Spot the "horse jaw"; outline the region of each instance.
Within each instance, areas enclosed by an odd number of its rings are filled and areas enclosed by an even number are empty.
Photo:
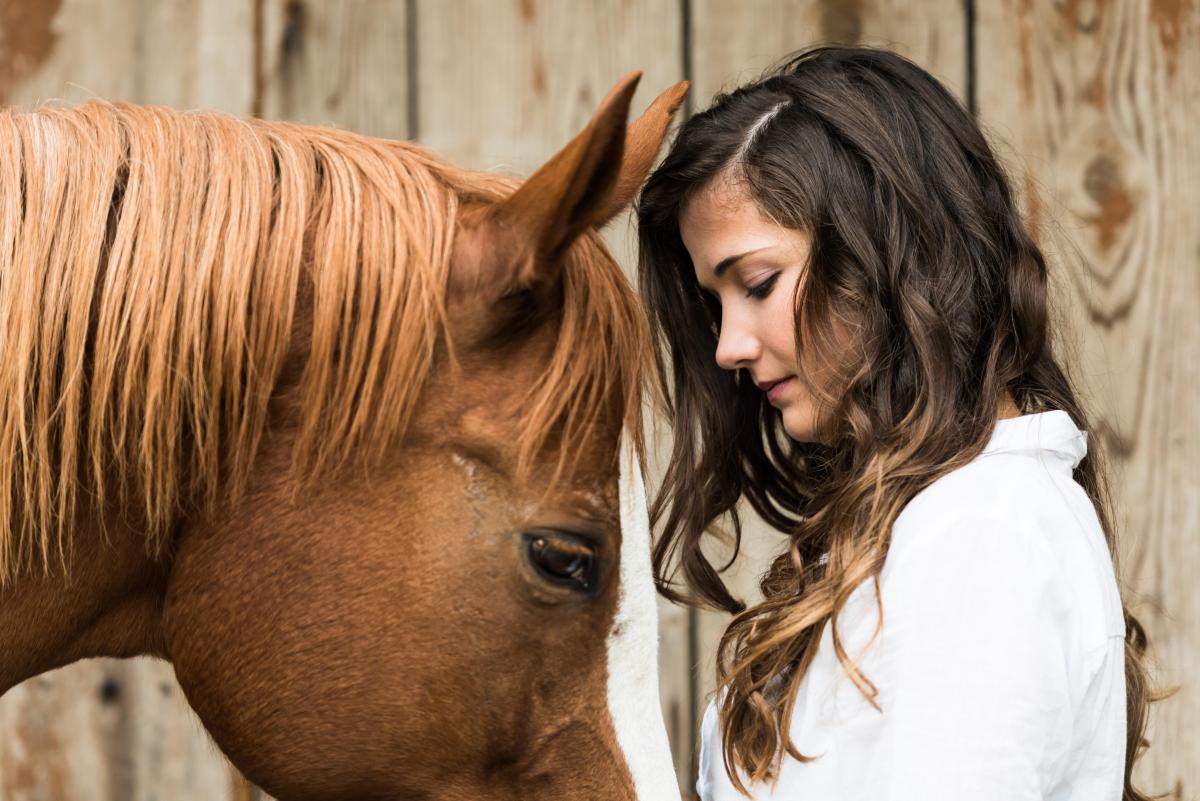
[[[621,532],[618,605],[607,641],[608,671],[608,706],[619,746],[625,757],[638,801],[678,801],[681,796],[671,757],[659,696],[657,611],[651,564],[651,538],[645,490],[640,467],[626,432],[621,430],[619,491]]]

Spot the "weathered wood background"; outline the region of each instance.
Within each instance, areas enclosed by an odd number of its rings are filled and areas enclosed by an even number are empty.
[[[1078,371],[1100,420],[1093,431],[1115,454],[1124,579],[1155,642],[1159,684],[1180,684],[1181,692],[1153,712],[1150,751],[1138,773],[1143,785],[1179,801],[1200,794],[1200,703],[1190,671],[1200,656],[1200,584],[1191,579],[1200,562],[1200,269],[1200,0],[987,0],[580,0],[0,0],[0,102],[25,106],[56,98],[74,101],[97,96],[333,124],[380,136],[419,139],[469,166],[529,173],[586,122],[599,98],[628,69],[644,70],[635,111],[668,85],[684,77],[694,82],[688,109],[704,107],[715,91],[747,79],[787,52],[817,40],[891,45],[937,74],[975,112],[1010,167],[1028,213],[1058,270],[1055,296],[1079,359]],[[259,795],[231,772],[190,714],[165,663],[97,660],[38,677],[0,700],[0,799],[250,799]],[[693,787],[697,717],[713,684],[713,649],[726,619],[663,605],[663,702],[682,785]],[[733,572],[733,584],[753,599],[756,573],[782,541],[759,525]],[[609,229],[613,252],[632,270],[632,241],[627,219]]]

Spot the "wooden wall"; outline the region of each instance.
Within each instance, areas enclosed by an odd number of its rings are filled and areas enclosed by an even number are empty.
[[[1200,103],[1200,4],[1194,2],[1121,2],[1046,4],[1011,2],[980,4],[976,82],[980,117],[991,133],[1007,142],[1028,215],[1043,229],[1039,240],[1063,266],[1055,296],[1072,333],[1081,375],[1098,416],[1094,433],[1114,456],[1123,574],[1160,659],[1159,683],[1182,686],[1177,696],[1152,708],[1149,752],[1137,772],[1147,788],[1189,801],[1200,797],[1200,699],[1193,676],[1200,650],[1200,588],[1192,573],[1200,564],[1200,212],[1200,140],[1196,126]]]
[[[975,111],[1010,167],[1030,218],[1059,271],[1055,294],[1079,356],[1079,371],[1098,416],[1095,432],[1117,457],[1115,478],[1125,577],[1157,647],[1160,683],[1184,685],[1179,695],[1156,708],[1151,735],[1155,743],[1138,774],[1144,785],[1193,800],[1200,786],[1200,703],[1187,668],[1200,656],[1200,586],[1187,580],[1200,563],[1200,413],[1193,389],[1200,378],[1200,196],[1200,141],[1193,122],[1200,105],[1200,0],[1116,0],[1094,3],[1017,0],[588,0],[0,0],[0,102],[28,106],[47,99],[99,96],[333,124],[380,136],[417,139],[470,166],[528,174],[583,125],[606,90],[629,69],[645,72],[633,106],[638,112],[662,89],[685,76],[694,83],[687,110],[702,108],[716,91],[747,80],[788,51],[821,40],[893,46],[931,70]],[[256,793],[230,773],[182,702],[167,665],[146,660],[121,663],[98,660],[51,673],[12,690],[0,703],[0,799],[252,798]],[[693,786],[696,722],[713,684],[713,651],[726,619],[661,604],[663,704],[682,785]],[[756,575],[783,540],[757,523],[730,580],[745,597],[754,599]],[[606,232],[611,248],[632,273],[633,240],[627,217]]]

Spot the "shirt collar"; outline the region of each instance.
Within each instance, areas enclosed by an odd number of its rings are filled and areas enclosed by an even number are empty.
[[[990,440],[980,454],[1000,452],[1045,452],[1065,460],[1073,470],[1087,453],[1087,432],[1078,428],[1065,410],[1051,410],[996,421]]]

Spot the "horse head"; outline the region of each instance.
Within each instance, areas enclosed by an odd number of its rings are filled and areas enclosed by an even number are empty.
[[[326,315],[321,278],[300,285],[291,352],[283,356],[265,434],[239,499],[179,524],[164,601],[165,647],[188,698],[217,742],[247,776],[281,799],[678,799],[658,698],[656,614],[642,473],[642,396],[653,353],[647,325],[627,281],[596,231],[628,205],[650,169],[687,85],[673,86],[628,126],[628,109],[639,75],[618,82],[580,133],[523,182],[457,169],[415,149],[406,154],[433,178],[399,210],[406,231],[428,234],[426,285],[373,285],[338,315]],[[367,469],[328,471],[298,492],[288,479],[295,453],[313,453],[331,436],[356,433],[376,457]],[[359,360],[362,372],[407,360],[421,365],[403,387],[362,377],[328,380],[328,396],[343,392],[349,403],[312,406],[313,364],[326,351],[333,366]],[[388,351],[378,328],[359,327],[363,348],[333,325],[387,303],[396,294],[394,327],[418,317],[430,322]],[[387,425],[387,395],[410,397],[398,439],[372,432]],[[323,245],[310,235],[304,250],[318,259]],[[412,209],[436,208],[428,219]]]

